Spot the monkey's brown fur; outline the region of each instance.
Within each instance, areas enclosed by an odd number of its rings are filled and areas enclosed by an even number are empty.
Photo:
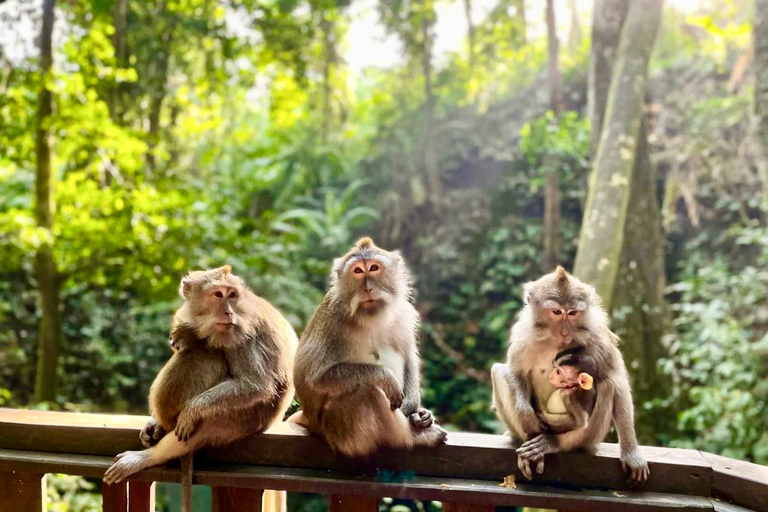
[[[524,286],[524,306],[519,319],[512,327],[507,363],[492,365],[493,401],[498,417],[506,424],[513,439],[522,445],[518,450],[518,465],[527,479],[532,477],[530,462],[537,462],[537,472],[543,471],[543,458],[546,453],[576,449],[594,451],[608,433],[612,421],[615,425],[619,436],[622,466],[630,472],[630,485],[643,483],[648,477],[648,464],[639,453],[634,426],[634,413],[630,385],[623,357],[618,347],[618,338],[609,328],[607,315],[594,288],[580,281],[566,272],[561,266],[556,271]],[[585,346],[595,360],[602,377],[597,392],[596,402],[587,427],[554,435],[546,434],[547,428],[537,416],[537,412],[542,410],[542,402],[554,389],[547,379],[554,357],[561,350],[570,346]]]
[[[140,470],[195,451],[205,446],[221,445],[249,435],[261,432],[282,418],[293,397],[292,367],[297,343],[296,335],[289,323],[270,303],[252,293],[238,277],[231,274],[231,267],[225,266],[214,270],[191,272],[182,280],[180,292],[185,302],[174,318],[174,331],[181,341],[178,349],[159,373],[152,386],[149,401],[153,418],[142,431],[142,443],[155,445],[143,451],[121,453],[105,474],[104,482],[115,483]]]
[[[297,394],[303,410],[290,419],[305,426],[314,434],[323,437],[334,450],[351,457],[366,457],[382,446],[408,448],[418,445],[436,445],[445,441],[445,432],[433,424],[431,412],[420,407],[419,374],[420,363],[417,343],[418,315],[411,301],[410,276],[399,253],[381,250],[367,237],[359,240],[348,253],[334,261],[330,279],[330,289],[309,322],[300,339],[294,372]]]

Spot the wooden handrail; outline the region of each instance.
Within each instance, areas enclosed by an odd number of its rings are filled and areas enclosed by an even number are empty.
[[[368,462],[354,462],[335,455],[321,440],[306,435],[299,427],[281,423],[267,433],[244,440],[226,448],[205,451],[196,457],[195,483],[220,488],[259,489],[265,488],[336,495],[334,510],[349,510],[344,496],[386,496],[479,505],[490,511],[495,504],[601,511],[736,510],[741,507],[760,512],[768,512],[768,468],[693,450],[649,447],[640,448],[650,464],[651,477],[642,492],[628,491],[618,458],[618,447],[614,444],[602,444],[596,455],[569,453],[547,456],[545,472],[529,484],[517,472],[515,451],[507,437],[481,434],[450,433],[447,445],[408,452],[384,451]],[[99,478],[117,452],[141,448],[137,434],[148,418],[139,416],[66,413],[0,409],[0,492],[9,492],[1,474],[15,471],[32,476],[54,471]],[[131,478],[134,482],[179,481],[177,465],[145,470]],[[517,489],[509,489],[497,485],[509,474],[517,475]],[[369,510],[370,498],[356,502],[354,510]]]

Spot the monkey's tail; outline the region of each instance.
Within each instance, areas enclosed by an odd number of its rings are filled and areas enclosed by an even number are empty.
[[[189,453],[181,457],[181,512],[193,512],[193,501],[192,497],[193,481],[193,474],[194,470],[193,463],[194,453]]]

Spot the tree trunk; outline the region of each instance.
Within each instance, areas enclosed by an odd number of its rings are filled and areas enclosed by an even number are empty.
[[[468,27],[468,62],[470,71],[473,71],[475,66],[475,50],[476,30],[472,16],[472,0],[464,0],[464,5],[465,15]]]
[[[554,155],[546,155],[543,164],[546,174],[547,180],[545,188],[543,230],[544,238],[543,271],[551,271],[560,261],[561,242],[560,223],[560,192],[559,159]],[[546,16],[548,39],[548,76],[550,107],[559,121],[561,115],[563,102],[561,80],[558,61],[559,53],[559,42],[557,37],[554,7],[554,0],[547,0],[546,11]]]
[[[755,79],[754,105],[759,154],[758,163],[758,170],[762,182],[763,194],[763,209],[768,212],[768,0],[755,0],[755,16],[753,32],[754,59]]]
[[[582,30],[579,22],[578,11],[576,3],[576,0],[569,0],[569,4],[571,20],[568,42],[569,51],[572,56],[581,44],[582,36]]]
[[[323,76],[323,98],[322,127],[321,140],[324,144],[327,141],[331,125],[332,77],[332,67],[335,60],[335,50],[333,36],[333,23],[329,18],[327,10],[323,11],[321,25],[324,37],[324,51]]]
[[[54,401],[56,397],[56,382],[60,333],[60,285],[53,250],[53,235],[51,230],[55,211],[53,178],[51,167],[50,121],[52,114],[53,97],[48,87],[53,60],[52,49],[52,40],[55,0],[43,0],[43,15],[40,45],[40,69],[43,80],[38,100],[38,110],[36,134],[36,154],[37,158],[35,190],[35,214],[37,226],[48,235],[45,241],[38,249],[35,260],[35,271],[40,297],[41,315],[38,324],[38,334],[37,369],[35,389],[36,402]]]
[[[128,67],[127,32],[127,15],[128,9],[127,0],[115,0],[113,19],[113,23],[115,31],[113,38],[117,68],[122,69]],[[112,88],[108,104],[111,119],[118,124],[122,124],[122,119],[124,107],[122,103],[122,85],[119,83],[115,83]]]
[[[622,28],[626,17],[628,6],[627,0],[596,0],[593,14],[592,43],[589,66],[588,81],[588,114],[591,124],[591,158],[594,163],[602,127],[606,104]]]
[[[161,42],[161,49],[156,56],[152,66],[151,81],[148,141],[148,150],[146,158],[149,171],[154,171],[156,167],[155,149],[160,139],[160,124],[161,112],[166,93],[167,78],[171,47],[173,36],[171,27],[166,27],[165,31],[159,35]],[[158,19],[163,19],[167,11],[167,0],[163,0],[159,7]]]
[[[645,2],[632,2],[622,31],[618,55],[610,86],[600,140],[590,179],[588,196],[579,241],[574,271],[577,276],[594,285],[602,298],[606,309],[610,310],[620,266],[628,208],[642,115],[642,106],[646,88],[648,62],[653,48],[661,16],[661,0],[649,0]]]
[[[422,45],[421,49],[422,57],[422,70],[424,78],[425,109],[424,124],[424,166],[426,174],[426,181],[429,200],[433,207],[438,207],[439,199],[442,195],[442,189],[435,145],[434,134],[434,119],[435,101],[432,82],[432,56],[433,44],[431,31],[435,18],[434,8],[431,2],[423,1],[421,13]]]
[[[523,45],[527,44],[527,31],[526,8],[526,0],[516,0],[516,15],[519,21],[520,31],[521,29],[520,35],[521,41]]]

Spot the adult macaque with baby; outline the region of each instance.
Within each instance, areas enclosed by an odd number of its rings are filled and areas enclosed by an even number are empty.
[[[607,315],[594,288],[567,273],[561,266],[556,271],[524,286],[524,306],[519,320],[512,326],[507,364],[495,363],[492,368],[493,402],[498,416],[507,426],[514,441],[518,444],[518,467],[528,479],[532,479],[531,462],[536,463],[536,472],[543,473],[543,459],[546,454],[576,449],[592,451],[604,440],[613,422],[618,434],[622,467],[629,472],[629,485],[638,485],[648,479],[649,472],[647,463],[639,451],[634,428],[634,411],[629,380],[623,357],[618,347],[618,338],[609,328]],[[595,390],[595,401],[585,427],[558,432],[546,424],[546,403],[555,389],[550,379],[554,360],[560,351],[572,347],[582,347],[594,362],[600,377]]]

